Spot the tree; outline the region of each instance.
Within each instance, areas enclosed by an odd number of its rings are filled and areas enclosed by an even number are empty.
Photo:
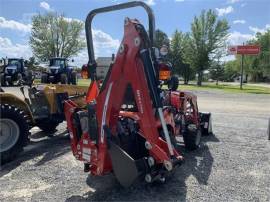
[[[183,38],[183,33],[177,30],[176,30],[173,35],[172,37],[170,49],[171,49],[170,56],[170,60],[174,68],[174,72],[180,74],[181,74],[181,67],[183,63],[183,48],[182,44]]]
[[[47,60],[52,57],[64,57],[69,58],[75,55],[85,47],[85,42],[83,38],[82,40],[81,34],[83,27],[83,23],[77,20],[70,20],[64,17],[64,15],[59,15],[56,13],[47,13],[44,15],[35,15],[32,20],[32,29],[30,39],[30,44],[33,51],[34,56],[41,60]]]
[[[29,58],[27,62],[27,65],[30,70],[36,70],[36,67],[37,63],[35,57],[34,58],[33,56]]]
[[[268,31],[264,33],[257,33],[255,39],[248,41],[247,44],[252,45],[258,45],[261,47],[261,51],[259,55],[255,56],[246,56],[244,59],[244,68],[245,72],[251,76],[251,80],[256,82],[260,81],[264,81],[264,80],[267,76],[270,80],[270,29],[268,29]],[[237,57],[238,62],[240,62],[241,57]]]
[[[240,64],[236,62],[238,61],[236,60],[232,60],[234,61],[229,61],[225,63],[224,70],[224,75],[223,77],[224,81],[228,81],[229,82],[233,81],[233,80],[235,77],[241,75],[239,74]]]
[[[218,61],[214,61],[211,66],[210,71],[211,79],[216,80],[216,85],[218,85],[218,82],[221,80],[223,80],[225,71],[224,64],[221,64],[219,60]]]
[[[164,45],[166,45],[169,49],[170,41],[168,37],[167,34],[159,29],[158,28],[155,32],[155,38],[154,47],[155,47],[159,49]]]
[[[210,63],[215,56],[215,51],[220,49],[225,46],[225,40],[228,34],[229,26],[227,20],[218,20],[215,12],[211,9],[206,12],[205,13],[204,9],[199,17],[195,16],[191,26],[192,33],[191,34],[191,40],[190,47],[191,55],[190,53],[193,68],[197,71],[198,77],[197,85],[201,85],[202,83],[203,71],[207,69],[210,65]]]
[[[173,35],[172,37],[171,44],[171,49],[170,58],[174,68],[175,73],[179,73],[178,74],[183,76],[185,85],[186,83],[187,85],[192,75],[192,71],[190,66],[189,53],[189,49],[190,37],[188,33],[183,33],[180,31],[176,30]]]

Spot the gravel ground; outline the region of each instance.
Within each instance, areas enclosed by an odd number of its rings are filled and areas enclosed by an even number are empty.
[[[37,128],[33,128],[31,143],[17,159],[1,168],[0,179],[0,201],[94,201],[98,200],[109,201],[140,201],[144,200],[153,201],[270,201],[270,143],[267,139],[267,124],[270,117],[270,95],[242,94],[225,94],[218,91],[197,91],[199,108],[203,111],[210,111],[213,115],[213,122],[214,136],[204,137],[201,147],[197,151],[191,152],[183,151],[185,158],[185,162],[168,180],[166,184],[147,184],[143,183],[137,184],[127,189],[120,187],[113,175],[101,177],[92,177],[83,172],[83,164],[75,160],[71,153],[65,124],[61,124],[58,128],[58,132],[51,137],[47,137]]]

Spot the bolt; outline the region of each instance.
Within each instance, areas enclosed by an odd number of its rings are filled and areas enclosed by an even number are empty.
[[[165,177],[160,177],[159,180],[161,183],[165,183],[166,179]]]
[[[148,163],[151,168],[155,163],[155,161],[153,157],[148,157]]]
[[[147,183],[151,183],[152,179],[152,178],[150,174],[146,174],[145,176],[145,180]]]
[[[140,44],[140,38],[138,37],[137,36],[134,40],[134,42],[135,46],[139,46]]]
[[[147,141],[145,143],[146,150],[147,148],[148,150],[152,149],[152,145]]]
[[[169,171],[171,171],[173,168],[172,163],[169,161],[165,160],[164,163],[164,167]]]
[[[120,46],[119,53],[123,53],[124,51],[124,45],[122,43]]]

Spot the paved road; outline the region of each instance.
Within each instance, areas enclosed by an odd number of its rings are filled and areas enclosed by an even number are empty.
[[[57,133],[50,137],[45,136],[38,128],[33,128],[31,143],[21,155],[14,161],[2,167],[0,177],[0,201],[80,201],[113,200],[120,201],[141,200],[178,201],[270,201],[270,143],[267,139],[267,121],[270,116],[270,95],[242,94],[229,94],[216,91],[197,91],[199,108],[203,111],[211,111],[213,115],[213,122],[214,136],[204,138],[201,146],[197,151],[191,152],[183,151],[186,160],[184,165],[175,171],[174,175],[164,185],[156,184],[147,185],[143,183],[135,185],[127,189],[121,188],[113,176],[109,175],[104,177],[91,177],[83,172],[83,165],[74,159],[70,151],[69,141],[65,131],[65,124],[59,125]]]

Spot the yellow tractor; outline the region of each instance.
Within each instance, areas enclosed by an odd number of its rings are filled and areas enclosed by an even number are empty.
[[[72,98],[78,105],[83,106],[85,105],[85,100],[84,96],[87,91],[88,87],[83,87],[71,85],[57,85],[53,84],[51,85],[47,84],[45,85],[36,85],[31,87],[21,87],[20,89],[23,96],[21,97],[15,95],[11,93],[5,92],[1,87],[0,98],[1,111],[0,116],[0,152],[1,156],[0,160],[1,164],[12,160],[22,151],[29,141],[30,132],[29,131],[32,127],[37,126],[46,133],[52,133],[60,123],[64,121],[63,105],[63,101]],[[25,88],[29,89],[25,92]]]

